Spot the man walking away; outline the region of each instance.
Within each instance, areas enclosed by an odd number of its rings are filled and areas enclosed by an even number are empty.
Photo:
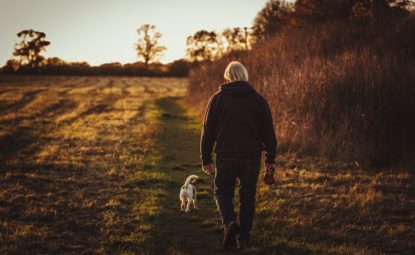
[[[200,145],[203,170],[208,174],[215,174],[214,183],[214,196],[224,227],[224,238],[223,245],[224,249],[232,249],[238,246],[241,250],[248,245],[254,216],[255,204],[256,185],[260,168],[262,150],[266,151],[265,167],[267,174],[274,174],[276,150],[277,143],[270,108],[265,98],[255,90],[248,82],[248,72],[242,64],[233,60],[227,67],[224,74],[227,83],[221,85],[219,90],[210,99],[205,114]],[[239,178],[239,216],[236,220],[233,203],[235,184]],[[216,142],[216,171],[214,170],[212,158],[212,151]]]

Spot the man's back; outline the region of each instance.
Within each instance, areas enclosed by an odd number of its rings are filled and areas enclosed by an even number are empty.
[[[276,140],[273,128],[271,112],[265,99],[250,86],[248,82],[240,81],[236,81],[221,85],[220,90],[211,99],[205,115],[204,125],[201,144],[202,158],[207,164],[211,161],[210,156],[214,142],[216,142],[215,152],[218,154],[259,154],[265,148],[268,152],[269,156],[275,156],[275,149]]]

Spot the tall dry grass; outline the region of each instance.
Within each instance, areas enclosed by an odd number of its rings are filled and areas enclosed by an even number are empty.
[[[230,55],[218,61],[201,66],[190,73],[188,100],[202,113],[208,99],[223,81],[223,72],[228,62],[235,59],[241,61],[249,71],[251,84],[267,98],[273,112],[280,152],[287,151],[310,155],[320,155],[338,159],[355,160],[376,165],[387,165],[413,162],[415,145],[415,17],[410,16],[393,21],[374,22],[366,20],[329,23],[292,28],[267,41],[257,44],[253,50],[244,54]]]

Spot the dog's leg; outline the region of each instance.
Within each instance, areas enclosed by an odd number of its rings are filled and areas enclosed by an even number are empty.
[[[186,206],[185,205],[185,199],[181,198],[181,211],[183,212],[184,211]]]
[[[187,199],[187,205],[185,211],[186,213],[190,212],[191,200]]]

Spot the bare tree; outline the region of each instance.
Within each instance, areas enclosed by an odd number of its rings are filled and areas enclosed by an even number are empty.
[[[284,26],[289,23],[290,14],[292,13],[293,9],[293,5],[284,1],[280,0],[269,0],[261,11],[257,15],[254,21],[253,28],[253,32],[257,40],[258,39],[264,39],[268,38],[281,31]]]
[[[23,30],[16,35],[22,40],[14,45],[13,56],[17,58],[20,66],[24,66],[26,65],[32,68],[36,68],[42,65],[45,59],[41,54],[42,51],[46,51],[46,47],[51,43],[48,41],[46,41],[46,34],[42,32],[36,31],[32,29]]]
[[[189,60],[195,62],[207,60],[212,60],[221,55],[221,51],[222,46],[217,33],[213,31],[200,30],[196,32],[193,36],[189,36],[186,43],[187,45],[187,49],[186,53]]]
[[[157,60],[162,54],[166,49],[166,47],[159,45],[159,40],[162,36],[161,33],[155,31],[155,25],[143,24],[137,31],[139,37],[136,44],[135,43],[135,48],[137,52],[138,57],[143,59],[145,64],[146,65]]]
[[[248,27],[241,28],[237,27],[235,28],[229,28],[225,29],[222,33],[222,35],[225,39],[227,44],[227,50],[228,52],[235,51],[247,50],[249,49],[248,32]]]

